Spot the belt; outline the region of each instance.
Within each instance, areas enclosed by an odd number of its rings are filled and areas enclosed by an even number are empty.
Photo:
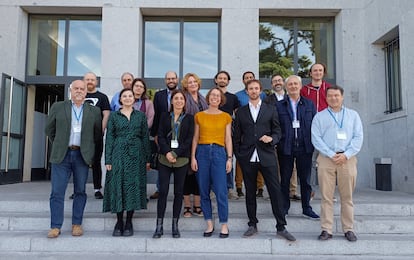
[[[68,149],[73,150],[79,150],[80,148],[80,146],[72,145],[68,147]]]

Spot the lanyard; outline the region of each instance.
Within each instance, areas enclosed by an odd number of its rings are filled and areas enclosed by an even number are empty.
[[[174,120],[174,114],[175,113],[171,112],[171,120],[173,132],[173,140],[178,140],[179,132],[179,130],[181,122],[185,115],[184,113],[181,113],[176,123]]]
[[[80,120],[82,116],[83,110],[83,105],[81,106],[79,116],[77,113],[75,109],[73,103],[72,105],[72,109],[75,115],[75,117],[78,123],[79,123]]]
[[[345,108],[342,108],[342,119],[340,125],[339,123],[336,119],[336,118],[330,110],[329,108],[328,111],[333,119],[334,119],[335,122],[340,129],[342,129],[343,125],[344,118],[344,114]]]

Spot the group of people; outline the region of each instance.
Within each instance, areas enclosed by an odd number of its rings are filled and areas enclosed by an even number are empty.
[[[279,75],[273,75],[271,80],[273,93],[268,96],[264,95],[262,83],[249,71],[243,74],[244,89],[235,94],[227,92],[230,79],[229,72],[219,71],[214,78],[216,86],[211,88],[205,97],[200,93],[201,79],[194,73],[186,73],[178,89],[178,75],[174,72],[167,72],[165,76],[166,89],[156,92],[153,102],[147,98],[145,80],[135,79],[131,73],[124,73],[121,78],[124,88],[114,96],[110,104],[108,98],[96,89],[97,81],[94,73],[87,73],[82,80],[75,80],[70,87],[71,100],[54,103],[51,108],[46,128],[46,132],[52,143],[51,161],[52,169],[52,190],[50,198],[51,218],[51,227],[48,238],[58,238],[63,221],[63,207],[65,190],[72,172],[74,183],[72,229],[72,236],[82,235],[82,218],[86,200],[85,186],[88,168],[99,162],[102,156],[103,138],[106,129],[105,154],[106,179],[103,196],[94,175],[95,198],[103,198],[103,211],[118,214],[112,236],[133,236],[132,218],[135,210],[145,209],[147,205],[146,188],[146,172],[150,167],[151,150],[150,139],[152,135],[158,153],[157,208],[156,228],[152,238],[161,238],[164,233],[164,221],[171,173],[174,179],[174,193],[172,223],[172,237],[179,238],[178,221],[184,204],[184,218],[194,215],[203,216],[206,223],[203,237],[211,237],[215,230],[212,208],[211,192],[215,193],[220,227],[219,238],[227,238],[229,234],[228,220],[229,210],[228,203],[229,193],[233,188],[233,165],[236,165],[235,182],[238,196],[244,196],[241,182],[244,181],[248,229],[242,236],[251,237],[257,233],[257,196],[263,196],[264,184],[269,195],[273,214],[276,220],[276,234],[290,241],[297,240],[286,228],[286,217],[290,208],[292,173],[296,171],[300,184],[300,197],[303,215],[312,219],[320,219],[310,205],[312,191],[311,172],[313,161],[317,161],[321,200],[321,228],[320,241],[332,238],[334,190],[337,183],[341,202],[341,220],[346,240],[357,241],[353,228],[353,212],[352,195],[356,181],[356,155],[361,148],[363,137],[362,123],[356,111],[345,107],[343,103],[343,88],[335,85],[331,86],[323,80],[326,70],[324,64],[313,64],[310,69],[311,83],[303,86],[300,76],[292,75],[284,79]],[[191,194],[194,200],[191,208]]]

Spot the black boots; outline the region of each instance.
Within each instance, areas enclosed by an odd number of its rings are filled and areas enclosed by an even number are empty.
[[[153,238],[161,238],[161,237],[163,234],[163,218],[157,218],[156,229],[153,235]]]
[[[161,237],[163,234],[163,218],[157,218],[156,229],[153,235],[153,238],[161,238]],[[178,218],[173,218],[172,223],[172,237],[175,238],[180,238],[180,233],[178,227]]]
[[[175,238],[180,238],[180,233],[178,227],[178,218],[173,218],[172,223],[172,237]]]

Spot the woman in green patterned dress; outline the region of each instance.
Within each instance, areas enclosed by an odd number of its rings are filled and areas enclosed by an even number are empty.
[[[105,164],[107,169],[103,205],[103,211],[117,213],[117,221],[112,236],[133,236],[132,218],[134,210],[147,209],[146,192],[146,171],[149,166],[150,149],[148,129],[145,114],[132,108],[135,100],[131,89],[123,89],[120,94],[119,103],[123,106],[120,110],[111,113],[107,127],[105,151]],[[126,221],[124,226],[123,215],[123,211],[127,211]]]

